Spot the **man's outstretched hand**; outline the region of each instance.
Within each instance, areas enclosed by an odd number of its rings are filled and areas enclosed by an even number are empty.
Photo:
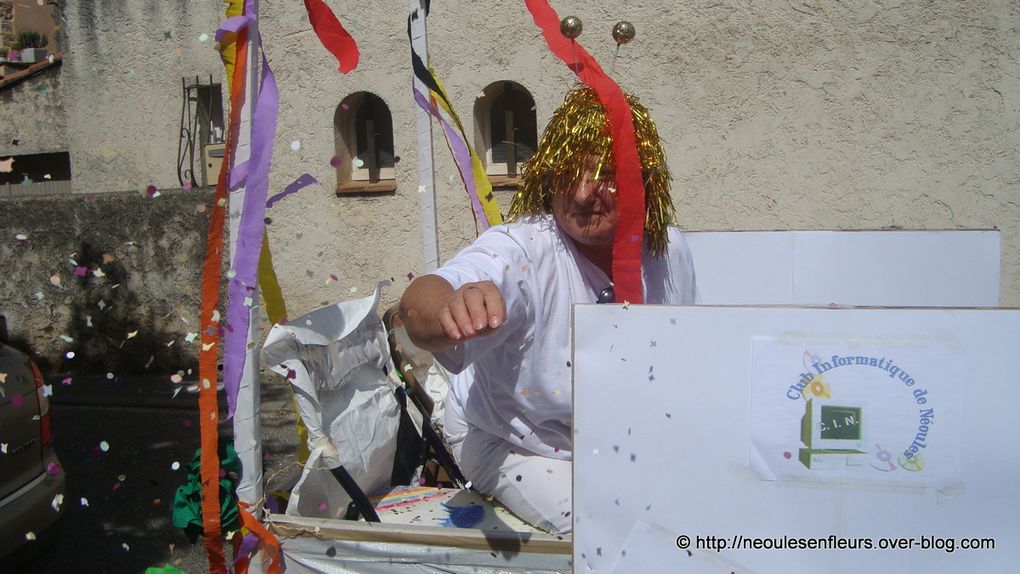
[[[412,341],[421,348],[431,351],[439,351],[473,338],[490,334],[504,324],[506,317],[505,303],[502,294],[492,281],[483,281],[465,284],[455,290],[446,280],[434,275],[426,275],[415,279],[405,292],[400,303],[400,313]]]

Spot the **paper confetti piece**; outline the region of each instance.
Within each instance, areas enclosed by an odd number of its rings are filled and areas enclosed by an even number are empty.
[[[0,160],[0,173],[12,173],[13,169],[13,164],[16,159],[12,157],[4,160]]]
[[[332,156],[329,162],[330,166],[335,168],[340,166],[342,162],[342,158],[336,155],[335,155],[333,156]]]
[[[20,242],[23,242],[28,240],[28,236],[25,234],[20,233],[15,235],[15,239]]]
[[[32,532],[30,531],[25,533],[25,539],[29,541],[32,541],[36,540],[36,535]]]
[[[186,342],[187,342],[191,343],[195,341],[198,336],[198,332],[190,332],[186,334],[185,338]]]
[[[99,447],[102,452],[108,452],[110,447],[109,443],[105,440],[100,442]]]
[[[41,387],[43,394],[44,397],[49,397],[53,395],[52,386],[50,385],[45,384]]]
[[[299,140],[295,140],[291,142],[290,147],[292,151],[299,151],[301,147],[301,144]]]
[[[75,340],[73,338],[67,335],[63,334],[62,334],[57,337],[66,343],[71,343]]]
[[[67,385],[71,385],[72,383],[72,378],[70,377],[65,377],[61,382],[62,384]]]
[[[87,498],[83,497],[80,500],[80,505],[83,507],[88,507],[89,505]]]
[[[0,453],[5,454],[7,454],[8,450],[8,443],[0,443]]]
[[[176,374],[171,375],[170,380],[175,384],[179,384],[183,381],[183,377],[179,374],[175,373]]]
[[[202,42],[206,42],[209,38],[208,34],[206,33],[201,33],[203,34],[199,35],[198,40]]]
[[[133,331],[128,333],[126,338],[129,339],[133,338],[136,336],[137,336],[138,331]]]
[[[58,288],[61,287],[61,279],[58,275],[54,275],[50,277],[50,283]]]
[[[57,494],[51,502],[51,506],[55,512],[59,512],[64,499],[64,494]]]
[[[130,546],[126,543],[122,543],[121,546],[124,551],[130,551]]]
[[[105,277],[105,273],[99,268],[98,268],[93,271],[93,275],[100,278]]]
[[[180,467],[180,463],[178,461],[174,461],[171,466],[171,468],[174,472],[175,471],[179,470]]]
[[[86,267],[82,266],[75,266],[73,273],[75,277],[82,278],[86,276],[88,271]]]

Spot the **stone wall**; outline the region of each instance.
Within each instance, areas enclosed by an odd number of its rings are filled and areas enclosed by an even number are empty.
[[[62,79],[62,66],[52,66],[43,72],[0,92],[0,103],[3,120],[0,124],[0,158],[15,155],[69,151],[68,125],[64,102],[65,96]]]
[[[46,373],[137,374],[148,372],[167,374],[195,367],[199,342],[188,341],[189,333],[198,333],[200,285],[212,193],[209,189],[187,191],[167,191],[154,198],[140,193],[113,193],[0,199],[0,261],[4,261],[4,273],[0,275],[0,313],[6,316],[11,337],[38,358]]]

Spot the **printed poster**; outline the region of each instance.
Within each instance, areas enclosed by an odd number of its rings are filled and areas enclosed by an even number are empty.
[[[956,483],[961,424],[958,418],[958,392],[965,387],[963,357],[949,342],[931,340],[899,341],[817,338],[798,339],[755,337],[752,344],[751,389],[751,426],[752,466],[761,477],[770,480],[881,483],[944,488]]]

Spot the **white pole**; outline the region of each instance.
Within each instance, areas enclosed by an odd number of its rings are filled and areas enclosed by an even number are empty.
[[[239,500],[248,504],[256,518],[261,518],[263,486],[260,405],[260,365],[258,349],[260,301],[257,283],[251,295],[253,303],[249,310],[249,328],[247,334],[244,366],[242,371],[233,421],[235,447],[242,466],[242,473],[237,492]],[[248,29],[248,55],[246,81],[246,93],[241,111],[235,165],[250,159],[254,104],[259,90],[259,33],[256,22],[252,22]],[[233,269],[240,221],[246,190],[243,186],[229,195],[229,209],[231,264]]]
[[[424,266],[424,272],[436,271],[439,262],[436,200],[432,130],[432,121],[428,112],[416,105],[417,148],[419,169],[420,210]],[[412,49],[427,66],[428,62],[424,0],[408,0],[411,12],[417,11],[417,16],[411,19],[411,39]],[[416,89],[426,96],[430,91],[412,74],[412,80]]]

